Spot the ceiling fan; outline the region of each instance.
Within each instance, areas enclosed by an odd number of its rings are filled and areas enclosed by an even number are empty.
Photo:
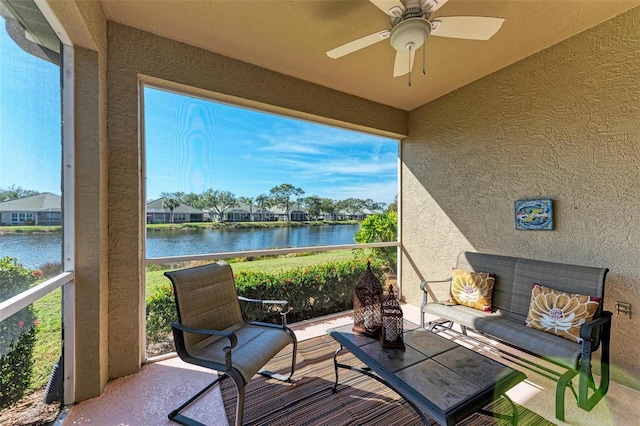
[[[423,45],[429,35],[474,40],[488,40],[501,28],[504,18],[472,16],[455,16],[431,18],[431,14],[444,5],[449,0],[369,0],[376,6],[389,16],[391,21],[391,29],[386,29],[360,38],[326,52],[329,57],[336,59],[372,45],[382,40],[389,39],[392,47],[396,50],[396,55],[393,76],[398,77],[411,72],[415,56],[415,51]]]

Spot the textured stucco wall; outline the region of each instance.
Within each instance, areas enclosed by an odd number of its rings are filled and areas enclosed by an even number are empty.
[[[73,129],[74,181],[75,191],[73,195],[75,226],[75,269],[74,291],[75,297],[75,402],[100,396],[109,379],[108,362],[108,249],[107,241],[108,199],[107,117],[106,99],[106,20],[99,2],[66,2],[50,1],[49,6],[65,30],[74,47],[73,64],[74,75],[73,100]],[[71,69],[67,63],[65,70]]]
[[[108,379],[107,356],[108,294],[107,217],[107,188],[106,137],[105,108],[101,99],[106,99],[101,92],[106,74],[100,67],[97,52],[77,47],[74,53],[76,70],[75,75],[76,112],[75,119],[75,198],[75,276],[76,360],[76,385],[75,400],[79,401],[100,395]]]
[[[109,22],[109,62],[113,71],[138,75],[143,79],[162,81],[164,87],[181,89],[224,101],[241,103],[249,106],[287,114],[295,117],[312,119],[394,137],[407,135],[407,112],[360,98],[287,76],[181,43],[116,23]]]
[[[143,143],[139,127],[140,108],[139,101],[140,80],[174,89],[227,101],[234,101],[252,107],[269,106],[265,109],[276,112],[293,111],[291,115],[303,118],[327,117],[322,120],[328,123],[349,123],[350,128],[365,129],[385,135],[405,135],[409,116],[406,112],[305,82],[119,24],[108,22],[108,122],[109,158],[109,375],[112,379],[139,371],[143,355],[144,293],[144,250],[145,202],[143,168]]]
[[[410,112],[409,137],[402,141],[402,231],[405,257],[402,264],[403,295],[413,304],[419,304],[421,299],[418,283],[423,279],[447,278],[459,250],[471,250],[570,263],[609,267],[605,309],[615,312],[615,301],[629,301],[637,312],[640,308],[640,109],[640,7]],[[633,317],[613,316],[612,374],[615,381],[640,388],[640,366],[635,344],[640,338],[640,314]],[[539,197],[554,199],[555,231],[516,231],[514,225],[513,200]]]

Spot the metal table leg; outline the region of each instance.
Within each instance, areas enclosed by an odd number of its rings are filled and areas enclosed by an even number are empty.
[[[411,406],[419,416],[425,425],[430,425],[431,423],[417,406],[411,401],[403,397],[403,395],[386,381],[371,371],[371,369],[367,367],[362,368],[340,363],[337,360],[337,355],[343,350],[343,346],[341,344],[334,354],[334,365],[336,380],[332,389],[333,393],[337,392],[338,378],[338,368],[342,368],[358,372],[371,378],[377,381],[392,390],[397,394]]]

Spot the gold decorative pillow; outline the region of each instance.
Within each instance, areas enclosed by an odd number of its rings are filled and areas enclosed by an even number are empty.
[[[526,322],[526,326],[554,334],[579,343],[583,341],[580,336],[580,329],[581,325],[592,320],[601,302],[601,298],[564,292],[533,283],[529,310]]]
[[[491,312],[492,304],[492,295],[495,282],[495,274],[487,273],[474,272],[458,269],[454,269],[452,275],[452,280],[450,289],[451,301],[463,305],[487,312]]]

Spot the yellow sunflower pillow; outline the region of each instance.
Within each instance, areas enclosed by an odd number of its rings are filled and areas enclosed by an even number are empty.
[[[486,312],[491,312],[492,306],[492,295],[495,282],[495,274],[487,273],[474,272],[458,269],[454,269],[452,275],[452,280],[450,290],[451,297],[450,301],[462,305],[468,306]]]
[[[580,336],[580,329],[581,325],[592,320],[601,302],[601,298],[563,292],[533,282],[530,305],[526,322],[526,326],[554,334],[579,343],[583,341]]]

